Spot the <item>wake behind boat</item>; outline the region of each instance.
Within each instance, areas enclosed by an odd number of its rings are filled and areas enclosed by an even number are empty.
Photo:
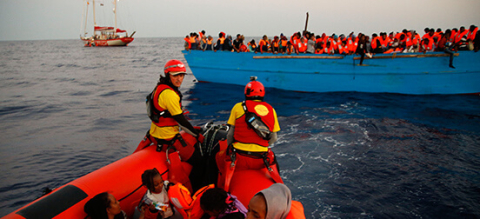
[[[87,33],[86,31],[87,25],[88,9],[91,2],[87,0],[86,3],[84,18],[85,19],[84,28],[84,36],[80,36],[81,40],[84,42],[86,47],[95,46],[126,46],[134,40],[133,36],[135,33],[135,31],[129,36],[126,30],[119,29],[117,26],[117,1],[113,1],[114,5],[113,11],[115,18],[115,27],[105,26],[98,26],[96,20],[95,4],[96,4],[95,0],[92,0],[93,18],[94,27],[93,28],[94,34],[90,37],[86,37]],[[102,6],[104,4],[99,4]]]
[[[371,58],[365,57],[363,65],[359,65],[361,56],[352,55],[296,54],[288,55],[282,54],[243,52],[190,50],[182,52],[190,68],[198,81],[243,85],[250,76],[255,76],[267,87],[296,91],[309,92],[370,92],[412,94],[418,95],[431,94],[463,94],[480,93],[480,61],[480,53],[471,51],[460,51],[454,54],[455,69],[449,67],[449,55],[442,52],[416,53],[377,54]]]

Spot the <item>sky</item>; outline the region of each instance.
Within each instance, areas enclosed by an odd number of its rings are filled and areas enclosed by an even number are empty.
[[[288,36],[297,31],[302,31],[305,27],[306,13],[309,12],[308,30],[316,34],[348,34],[353,31],[357,34],[361,32],[368,35],[373,33],[399,31],[404,29],[415,30],[422,35],[425,27],[446,29],[464,26],[468,28],[471,24],[480,25],[480,0],[315,0],[242,0],[238,1],[228,0],[119,0],[117,10],[119,28],[127,30],[129,34],[136,30],[135,37],[151,38],[160,37],[182,37],[192,32],[205,31],[216,38],[221,31],[231,35],[242,34],[246,36],[259,36],[266,35],[270,37],[283,33]],[[0,0],[0,41],[78,39],[83,32],[84,0]],[[105,5],[96,7],[97,25],[113,25],[113,0],[98,0]],[[87,27],[88,37],[93,33],[92,9],[90,7]]]

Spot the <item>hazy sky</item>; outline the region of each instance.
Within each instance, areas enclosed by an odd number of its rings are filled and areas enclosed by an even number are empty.
[[[400,31],[404,29],[413,29],[422,34],[425,27],[440,28],[444,29],[463,26],[467,28],[472,24],[480,26],[480,0],[291,0],[165,0],[119,0],[118,5],[119,27],[130,32],[136,31],[135,37],[181,37],[191,32],[206,31],[208,35],[217,36],[220,31],[233,35],[240,33],[246,36],[277,35],[281,33],[290,36],[293,32],[303,30],[305,25],[306,12],[310,12],[308,30],[317,34],[326,33],[347,34],[352,31],[366,33]],[[84,0],[0,0],[0,40],[38,40],[61,39],[78,39],[83,30],[81,29]],[[113,25],[112,0],[103,0],[104,7],[97,7],[97,24]],[[86,29],[90,36],[93,27]]]

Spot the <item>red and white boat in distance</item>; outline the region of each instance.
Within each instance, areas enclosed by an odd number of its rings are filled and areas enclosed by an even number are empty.
[[[93,16],[94,29],[94,33],[91,37],[87,37],[86,29],[87,25],[88,9],[90,4],[90,0],[85,0],[86,4],[84,18],[85,22],[84,27],[84,36],[80,36],[81,40],[84,41],[86,47],[97,46],[126,46],[134,40],[133,36],[136,32],[135,31],[129,36],[126,30],[124,30],[117,28],[117,1],[113,1],[114,5],[113,12],[115,16],[115,27],[105,26],[98,26],[96,22],[95,4],[95,0],[92,0]],[[102,2],[99,6],[103,6]]]

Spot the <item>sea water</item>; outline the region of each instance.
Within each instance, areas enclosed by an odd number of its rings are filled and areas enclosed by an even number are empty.
[[[285,184],[292,190],[293,199],[303,202],[306,218],[480,218],[480,97],[473,95],[428,95],[424,96],[346,92],[330,93],[301,93],[267,88],[265,100],[276,109],[281,128],[277,142],[271,149],[276,153]],[[0,42],[0,216],[4,216],[41,196],[44,189],[58,187],[132,153],[150,126],[150,122],[146,114],[145,97],[154,87],[166,61],[173,58],[185,61],[182,55],[183,40],[179,38],[137,38],[128,47],[108,48],[85,48],[79,40],[31,41]],[[197,83],[191,73],[185,79],[181,89],[191,124],[202,125],[207,122],[226,123],[232,106],[244,98],[242,86],[208,83]]]

